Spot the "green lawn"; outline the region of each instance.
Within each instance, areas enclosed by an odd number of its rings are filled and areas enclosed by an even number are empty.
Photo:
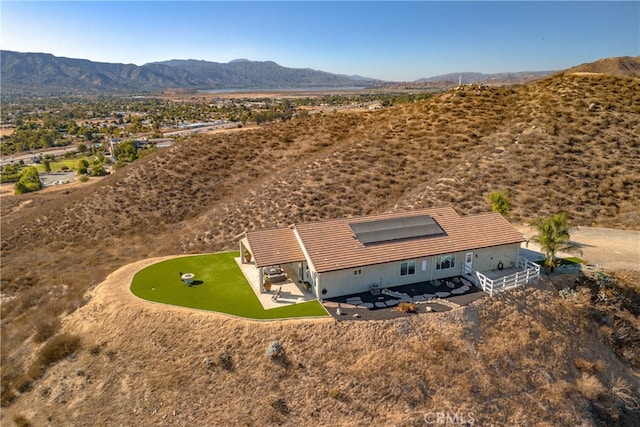
[[[80,160],[87,160],[91,164],[92,160],[88,157],[80,157],[69,159],[62,159],[49,162],[50,167],[52,172],[58,172],[62,171],[62,166],[67,166],[69,171],[76,170]],[[34,165],[40,174],[45,172],[45,167],[43,163]]]
[[[575,257],[568,257],[566,258],[560,258],[559,261],[559,265],[570,265],[583,264],[587,264],[587,261],[585,261],[579,258]],[[544,259],[542,259],[534,262],[540,265],[544,265]]]
[[[257,297],[233,258],[239,256],[238,252],[221,253],[174,258],[154,264],[136,273],[132,281],[131,290],[134,295],[147,300],[179,306],[212,311],[253,319],[271,319],[325,316],[329,315],[317,300],[264,310]],[[191,286],[182,283],[180,276],[181,273],[195,273],[195,283]]]

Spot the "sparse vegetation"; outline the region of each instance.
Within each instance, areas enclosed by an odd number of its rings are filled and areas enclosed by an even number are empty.
[[[33,380],[38,379],[45,372],[48,367],[72,354],[80,348],[81,342],[79,336],[63,333],[49,340],[40,351],[36,361],[29,371]]]
[[[406,317],[389,322],[250,323],[194,311],[170,310],[163,306],[125,301],[112,288],[95,287],[122,265],[153,256],[236,250],[234,237],[243,230],[407,208],[452,205],[463,214],[487,210],[485,196],[497,188],[508,188],[514,223],[552,215],[561,206],[575,224],[640,229],[638,214],[640,117],[635,106],[640,88],[637,79],[561,74],[531,84],[511,87],[466,86],[422,101],[372,112],[311,114],[249,130],[186,138],[169,149],[153,153],[91,186],[2,197],[2,397],[3,421],[27,412],[33,425],[46,425],[48,415],[71,424],[112,424],[161,423],[164,415],[177,423],[263,424],[322,425],[339,423],[347,414],[353,421],[383,425],[422,424],[425,411],[441,408],[472,408],[478,424],[530,424],[575,425],[593,419],[596,405],[633,426],[639,383],[628,371],[638,364],[638,276],[626,272],[601,286],[586,276],[554,285],[576,289],[576,296],[563,301],[556,293],[524,288],[448,313]],[[59,363],[57,356],[44,357],[40,351],[58,338],[45,328],[37,344],[34,312],[55,306],[54,316],[64,317],[64,332],[81,338],[81,343]],[[202,361],[208,355],[216,366],[223,351],[232,356],[233,370],[216,369],[203,376]],[[286,349],[287,365],[278,364],[265,357],[265,347],[275,339]],[[47,405],[45,399],[78,402],[70,412],[67,405]],[[47,359],[47,375],[19,376],[36,372]],[[77,368],[90,373],[91,381],[73,374]],[[332,398],[332,388],[349,399]],[[46,407],[48,413],[32,412],[35,407]],[[588,108],[596,99],[601,109]],[[135,380],[136,394],[127,388]]]

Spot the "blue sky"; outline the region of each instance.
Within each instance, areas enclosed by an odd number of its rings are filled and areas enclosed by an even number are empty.
[[[101,2],[12,2],[3,0],[0,4],[0,48],[7,50],[50,53],[55,55],[104,62],[143,64],[149,62],[173,59],[199,59],[224,63],[239,58],[274,61],[286,67],[317,69],[334,73],[354,74],[388,80],[407,81],[453,72],[486,72],[558,70],[606,57],[640,55],[640,2],[428,2],[339,2],[220,2],[210,1],[188,2],[157,1]]]

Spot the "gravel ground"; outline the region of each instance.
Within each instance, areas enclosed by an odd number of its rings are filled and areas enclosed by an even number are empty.
[[[397,298],[385,295],[375,296],[368,292],[334,298],[322,302],[329,313],[337,320],[382,320],[394,318],[413,316],[420,314],[427,314],[449,311],[454,306],[463,306],[489,295],[472,285],[471,289],[463,295],[454,295],[447,297],[443,300],[432,300],[440,302],[421,302],[415,303],[416,313],[405,313],[398,310],[397,306],[392,307],[368,309],[361,307],[357,307],[347,303],[347,298],[359,297],[364,302],[373,302],[394,300]],[[437,288],[424,281],[423,283],[394,287],[390,290],[409,294],[412,298],[415,295],[440,291],[452,291],[444,284]],[[342,314],[336,314],[339,306]]]
[[[571,232],[572,240],[580,246],[582,254],[559,254],[563,256],[577,256],[590,264],[599,266],[608,270],[640,270],[640,231],[634,231],[605,228],[580,227]],[[528,226],[522,226],[517,228],[528,238],[536,234],[535,230]],[[537,245],[530,243],[528,249],[539,250]]]

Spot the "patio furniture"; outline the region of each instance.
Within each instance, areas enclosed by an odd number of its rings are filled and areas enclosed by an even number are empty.
[[[282,287],[280,287],[276,293],[271,297],[272,301],[276,302],[278,299],[280,295]]]
[[[280,266],[268,266],[270,267],[265,267],[264,272],[271,281],[272,283],[276,283],[283,282],[287,279],[287,275],[284,272]]]

